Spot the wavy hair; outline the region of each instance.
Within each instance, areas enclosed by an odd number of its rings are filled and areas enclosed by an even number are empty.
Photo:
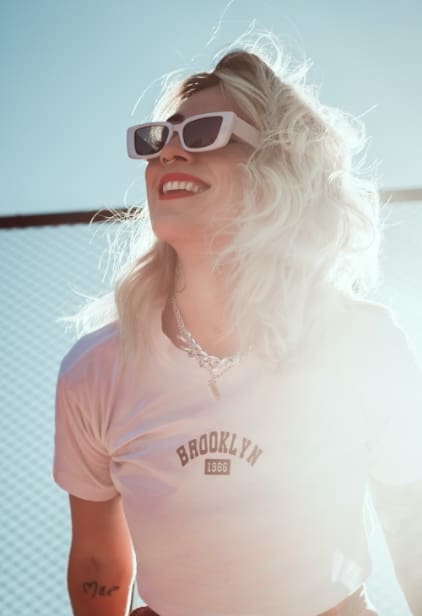
[[[306,84],[309,61],[295,67],[272,35],[261,36],[255,41],[227,51],[210,71],[193,74],[169,88],[156,107],[154,116],[162,117],[198,91],[218,85],[245,120],[257,127],[261,134],[261,144],[241,166],[244,180],[242,202],[234,220],[222,221],[221,234],[231,225],[231,238],[215,256],[214,267],[228,263],[227,315],[239,334],[242,350],[252,346],[265,358],[277,365],[288,357],[301,341],[307,328],[323,316],[325,291],[335,289],[349,297],[364,296],[380,284],[379,253],[381,235],[379,194],[375,181],[361,170],[363,158],[356,160],[356,154],[364,154],[366,139],[363,121],[319,102],[317,89]],[[173,288],[177,255],[172,247],[152,236],[146,208],[131,213],[122,220],[129,239],[124,248],[127,258],[118,270],[114,292],[84,308],[77,316],[81,333],[114,319],[118,320],[122,335],[122,348],[126,356],[143,342],[148,342],[150,316],[166,299]],[[151,237],[148,249],[141,250],[141,237]]]

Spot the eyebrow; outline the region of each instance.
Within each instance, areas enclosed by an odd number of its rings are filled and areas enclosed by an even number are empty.
[[[168,122],[174,123],[178,123],[182,122],[185,118],[184,114],[176,113],[165,120]]]

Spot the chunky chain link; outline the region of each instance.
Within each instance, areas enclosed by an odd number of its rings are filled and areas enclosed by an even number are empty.
[[[206,369],[209,375],[208,384],[210,391],[215,399],[220,399],[221,395],[216,383],[216,380],[232,367],[240,363],[241,353],[239,352],[232,356],[221,358],[208,354],[193,337],[191,333],[186,329],[174,295],[171,300],[172,307],[178,328],[178,338],[182,344],[181,348],[191,357],[195,358],[200,367]]]

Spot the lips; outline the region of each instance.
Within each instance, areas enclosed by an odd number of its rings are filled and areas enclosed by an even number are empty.
[[[195,176],[183,173],[173,173],[165,174],[165,175],[161,177],[158,188],[160,196],[160,199],[165,198],[175,198],[185,196],[193,196],[199,192],[202,192],[210,187],[209,185],[199,178]],[[184,182],[193,184],[196,187],[200,187],[200,191],[193,192],[185,190],[167,190],[164,194],[163,187],[169,182]]]

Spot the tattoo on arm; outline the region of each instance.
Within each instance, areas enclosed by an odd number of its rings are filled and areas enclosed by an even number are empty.
[[[83,591],[87,594],[92,598],[94,598],[97,596],[109,597],[116,591],[120,589],[120,587],[115,585],[110,587],[106,587],[105,585],[100,585],[97,581],[93,580],[95,581],[90,581],[84,582],[83,587]]]

